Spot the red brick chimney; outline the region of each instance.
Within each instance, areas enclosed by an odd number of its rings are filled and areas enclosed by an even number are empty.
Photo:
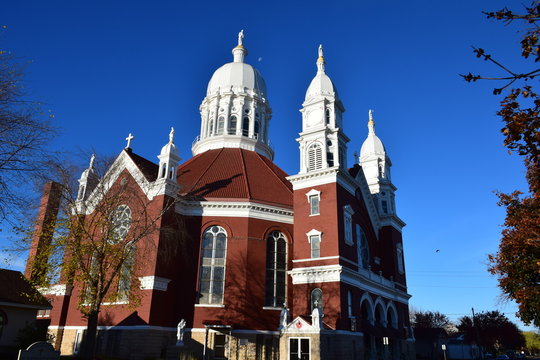
[[[31,245],[25,271],[25,276],[33,282],[38,283],[44,280],[48,258],[47,254],[43,250],[51,243],[61,199],[61,184],[52,181],[45,184],[40,206],[36,222],[36,226],[32,238]]]

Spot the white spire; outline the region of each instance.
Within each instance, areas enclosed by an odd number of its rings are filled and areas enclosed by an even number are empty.
[[[241,30],[238,34],[238,43],[237,45],[232,51],[234,62],[238,62],[243,63],[244,61],[245,56],[247,56],[247,51],[244,47],[243,44],[244,34],[244,30]]]

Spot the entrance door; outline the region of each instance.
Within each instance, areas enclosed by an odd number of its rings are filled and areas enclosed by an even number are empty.
[[[310,338],[289,338],[289,360],[310,360]]]

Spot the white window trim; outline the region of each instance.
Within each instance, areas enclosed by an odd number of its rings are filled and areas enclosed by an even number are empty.
[[[309,243],[311,243],[311,236],[316,236],[317,234],[320,238],[320,242],[322,242],[322,232],[315,229],[313,229],[306,233],[307,238]]]
[[[313,259],[319,259],[321,254],[322,234],[323,233],[317,230],[313,229],[306,233],[308,240],[308,244],[309,242],[311,246],[311,237],[316,236],[318,236],[319,240],[319,256],[317,257],[313,257],[312,255],[313,248],[310,246],[310,257]]]
[[[311,189],[310,191],[306,193],[306,195],[308,203],[310,210],[310,215],[308,216],[316,216],[320,215],[320,202],[321,198],[320,196],[321,192],[315,189]],[[311,204],[310,198],[313,196],[317,196],[318,197],[319,207],[319,212],[317,213],[312,213]]]

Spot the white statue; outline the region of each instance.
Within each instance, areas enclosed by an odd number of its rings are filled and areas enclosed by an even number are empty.
[[[280,324],[278,329],[280,330],[284,329],[287,325],[289,321],[289,310],[284,306],[281,311],[280,316]]]
[[[243,30],[241,30],[238,35],[238,46],[242,46],[243,45],[243,41],[244,35]]]
[[[172,143],[174,142],[174,137],[175,131],[173,127],[171,127],[171,130],[169,134],[169,142]]]
[[[177,330],[177,345],[183,344],[183,339],[185,331],[186,322],[184,319],[180,319],[182,320],[178,323]]]
[[[369,111],[369,120],[372,121],[373,121],[373,111],[371,108]]]
[[[318,50],[318,55],[319,57],[323,57],[323,49],[322,44],[320,44]]]
[[[319,329],[321,328],[320,319],[321,317],[320,312],[317,306],[315,306],[312,312],[312,326],[317,329]]]

